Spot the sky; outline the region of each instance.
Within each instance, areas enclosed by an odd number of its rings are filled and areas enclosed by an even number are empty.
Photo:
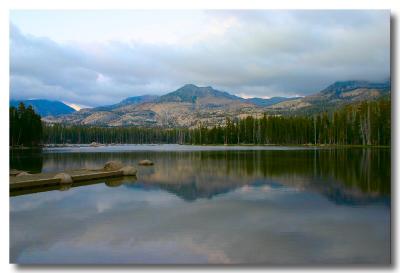
[[[175,90],[187,83],[211,87],[244,97],[303,96],[317,92],[336,81],[355,80],[384,81],[390,77],[390,11],[386,10],[235,10],[120,10],[76,11],[39,10],[31,11],[15,10],[10,12],[10,98],[15,99],[29,99],[40,98],[63,101],[78,108],[112,104],[128,97],[146,94],[164,94]]]

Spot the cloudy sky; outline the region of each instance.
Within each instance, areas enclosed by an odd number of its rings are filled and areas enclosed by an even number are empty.
[[[87,106],[95,106],[115,103],[126,97],[147,94],[164,94],[174,90],[187,83],[203,86],[210,86],[244,97],[301,96],[317,92],[335,81],[355,79],[360,80],[381,81],[390,77],[390,11],[226,11],[183,11],[12,11],[10,15],[10,96],[14,99],[42,98],[59,100],[72,104]]]

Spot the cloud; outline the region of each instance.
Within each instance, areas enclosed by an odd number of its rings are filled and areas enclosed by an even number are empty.
[[[186,11],[179,12],[176,21],[164,26],[156,21],[148,28],[154,32],[149,33],[139,32],[138,36],[128,31],[125,36],[130,40],[122,39],[124,32],[110,39],[112,33],[102,41],[85,40],[85,31],[81,32],[82,39],[62,41],[58,38],[41,36],[35,33],[25,33],[13,20],[17,12],[13,12],[10,34],[10,74],[12,98],[44,98],[62,100],[70,103],[93,106],[115,103],[123,98],[147,93],[162,94],[172,91],[187,83],[211,86],[237,94],[263,97],[305,95],[313,93],[338,80],[358,79],[376,81],[387,79],[390,74],[390,11],[251,11],[201,11],[198,19],[191,21],[189,16],[182,16]],[[147,28],[142,21],[126,22],[126,27]],[[102,23],[112,22],[116,16],[110,14]],[[40,16],[40,11],[31,12],[35,15]],[[72,10],[68,16],[75,16]],[[156,37],[165,37],[164,41]],[[86,24],[92,23],[87,19]],[[101,29],[102,25],[95,25]]]

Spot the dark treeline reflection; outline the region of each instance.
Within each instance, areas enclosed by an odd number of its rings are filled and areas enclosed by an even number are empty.
[[[10,169],[26,170],[27,171],[34,173],[38,173],[42,171],[43,163],[43,159],[42,150],[39,148],[35,148],[33,149],[10,149],[10,154],[9,158],[10,162]]]
[[[106,162],[110,160],[120,160],[125,164],[132,164],[136,165],[139,160],[146,158],[155,161],[154,167],[138,167],[138,179],[135,186],[165,189],[187,200],[193,200],[204,197],[209,198],[216,194],[225,192],[239,187],[261,183],[278,184],[322,193],[340,203],[363,201],[390,196],[390,149],[344,149],[298,150],[221,151],[162,152],[100,153],[40,153],[25,155],[18,153],[11,154],[11,168],[32,169],[33,162],[37,164],[43,164],[42,172],[55,172],[69,169],[86,168],[99,168]]]

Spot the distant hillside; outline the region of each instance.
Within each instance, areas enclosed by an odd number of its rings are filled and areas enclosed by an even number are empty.
[[[265,113],[275,115],[298,114],[307,114],[335,108],[342,105],[367,100],[374,100],[390,94],[390,82],[374,83],[363,81],[347,81],[335,83],[315,94],[299,98],[274,97],[270,99],[264,99],[258,98],[246,99],[209,87],[201,87],[191,84],[187,84],[176,90],[161,96],[141,96],[128,98],[117,104],[89,109],[85,109],[69,114],[43,119],[48,123],[63,123],[96,126],[132,126],[174,128],[181,127],[192,128],[200,126],[207,126],[224,125],[227,118],[244,118],[248,116],[260,116]]]
[[[391,88],[390,81],[386,81],[380,83],[364,81],[340,81],[334,83],[321,91],[315,94],[300,98],[279,103],[268,107],[270,111],[284,114],[291,112],[291,113],[318,112],[323,110],[327,110],[338,107],[342,105],[363,101],[375,100],[381,97],[390,95]]]
[[[334,96],[339,97],[344,93],[354,90],[359,89],[374,89],[383,91],[387,91],[390,90],[390,83],[391,82],[387,81],[380,83],[371,82],[365,81],[338,81],[329,86],[320,92],[322,94],[327,94],[331,96]]]
[[[143,96],[139,96],[129,97],[116,104],[106,106],[102,106],[90,109],[92,110],[90,111],[107,111],[119,108],[124,106],[131,105],[136,105],[142,103],[155,101],[158,97],[157,95],[141,95]]]
[[[69,106],[59,101],[53,101],[42,99],[34,99],[30,100],[11,100],[10,102],[10,106],[18,107],[18,106],[22,101],[24,103],[27,108],[30,104],[32,106],[36,113],[43,117],[50,116],[57,116],[70,114],[76,112],[76,110]]]
[[[246,100],[252,103],[253,103],[258,106],[265,107],[269,106],[282,102],[296,99],[296,98],[278,97],[273,97],[268,99],[258,98],[250,98]]]

